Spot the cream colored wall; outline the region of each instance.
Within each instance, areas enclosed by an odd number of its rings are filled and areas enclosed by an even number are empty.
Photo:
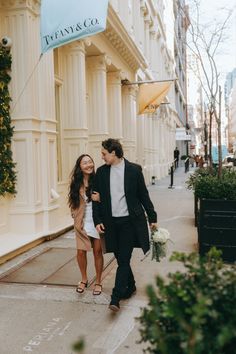
[[[97,167],[102,163],[100,153],[101,141],[112,136],[122,140],[126,158],[142,164],[146,182],[150,183],[152,176],[159,178],[166,176],[171,163],[175,142],[175,120],[174,111],[169,107],[164,106],[151,116],[143,115],[137,117],[137,107],[138,87],[134,85],[126,86],[121,84],[121,80],[127,79],[131,82],[141,78],[145,80],[156,79],[160,80],[171,77],[173,63],[166,48],[164,28],[158,10],[153,7],[154,1],[134,0],[113,0],[109,3],[115,7],[109,9],[108,28],[106,32],[81,41],[77,41],[44,54],[40,61],[39,24],[39,0],[16,0],[4,5],[4,12],[0,6],[0,35],[12,37],[13,42],[12,51],[13,59],[11,93],[13,100],[12,118],[15,130],[12,146],[18,174],[17,193],[16,198],[0,198],[0,234],[20,235],[16,239],[21,243],[28,242],[44,235],[56,232],[72,224],[67,202],[69,175],[79,154],[86,152],[92,154]],[[60,151],[61,171],[58,176],[57,153],[57,125],[55,107],[55,84],[59,86],[60,140]],[[57,58],[57,62],[54,68],[54,62]]]
[[[26,237],[29,242],[46,234],[56,232],[72,223],[68,219],[69,212],[63,209],[64,200],[55,198],[51,190],[58,191],[57,178],[56,137],[56,127],[55,114],[53,52],[48,53],[40,58],[39,35],[39,2],[33,1],[12,1],[6,4],[3,12],[1,8],[1,36],[7,36],[11,38],[13,43],[11,52],[13,60],[11,74],[12,78],[11,85],[12,107],[11,115],[14,128],[14,135],[12,143],[13,157],[16,162],[17,180],[17,193],[15,197],[1,198],[0,207],[0,214],[4,216],[0,224],[1,235],[8,234],[8,239],[11,243],[11,235],[18,235],[17,241],[22,246],[22,238]]]

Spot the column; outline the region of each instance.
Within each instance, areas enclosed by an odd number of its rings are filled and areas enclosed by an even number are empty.
[[[158,153],[157,158],[157,176],[159,180],[161,177],[161,121],[160,112],[158,112],[157,129],[157,149]]]
[[[145,119],[145,142],[144,149],[145,153],[146,169],[146,180],[147,184],[149,184],[151,180],[152,170],[152,163],[153,165],[152,158],[152,132],[153,128],[151,115],[150,114],[146,114],[144,115]]]
[[[123,141],[125,153],[126,157],[132,161],[137,161],[136,142],[136,134],[137,136],[136,127],[137,112],[136,103],[137,91],[137,87],[135,86],[124,85],[122,89],[122,106],[123,128]]]
[[[137,161],[144,169],[145,165],[145,154],[144,150],[145,132],[145,116],[143,115],[137,115],[137,155]]]
[[[111,63],[110,59],[105,55],[96,56],[88,57],[86,61],[87,69],[87,83],[88,87],[87,94],[87,108],[88,112],[89,134],[89,151],[93,158],[97,166],[101,165],[102,163],[100,151],[101,149],[101,142],[108,137],[108,126],[107,103],[107,65],[110,65]]]
[[[165,131],[164,126],[164,120],[165,119],[161,118],[160,125],[161,141],[160,139],[161,151],[161,161],[160,166],[161,178],[165,176],[164,171],[165,155],[165,140],[164,135]]]
[[[121,75],[119,71],[115,72],[111,72],[107,74],[107,81],[108,103],[108,120],[109,136],[119,139],[122,139],[122,108],[121,85]]]
[[[158,146],[158,121],[157,114],[155,113],[153,121],[153,156],[153,175],[155,175],[157,179],[158,177],[158,157],[159,153]]]
[[[62,95],[64,104],[63,111],[62,129],[63,133],[63,141],[64,145],[62,159],[62,172],[64,179],[68,179],[68,176],[74,165],[79,155],[86,152],[88,148],[88,128],[86,102],[86,78],[85,55],[85,43],[76,41],[63,48],[63,78],[64,82]]]

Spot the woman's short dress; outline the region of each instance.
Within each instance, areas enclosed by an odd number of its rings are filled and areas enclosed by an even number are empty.
[[[100,238],[98,233],[94,225],[92,214],[92,202],[90,201],[91,202],[86,202],[86,206],[85,211],[83,227],[87,235],[94,238],[98,239]]]
[[[94,239],[98,239],[100,238],[98,233],[97,232],[93,222],[92,213],[92,202],[87,202],[87,197],[83,196],[83,194],[80,194],[80,203],[79,207],[71,211],[74,219],[74,226],[76,237],[76,247],[80,250],[91,251],[93,246],[93,242],[90,242]]]

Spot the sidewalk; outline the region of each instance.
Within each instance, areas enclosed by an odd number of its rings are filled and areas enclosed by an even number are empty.
[[[0,307],[2,320],[0,325],[1,343],[5,343],[0,354],[19,354],[29,352],[41,354],[66,354],[73,353],[71,346],[80,336],[84,336],[86,344],[85,354],[105,354],[142,353],[142,346],[136,343],[139,338],[138,324],[135,318],[140,314],[140,308],[146,305],[147,301],[145,290],[147,284],[154,283],[156,273],[164,276],[171,271],[175,271],[179,265],[173,262],[171,264],[167,258],[158,263],[151,261],[151,255],[144,256],[139,249],[134,250],[132,264],[137,284],[137,294],[130,299],[121,302],[121,311],[115,315],[107,309],[116,271],[116,264],[111,253],[105,256],[106,268],[103,275],[103,294],[97,297],[92,295],[92,289],[94,278],[94,270],[92,256],[88,257],[90,288],[82,295],[75,294],[75,285],[80,279],[75,257],[75,244],[73,232],[70,231],[56,239],[44,243],[0,266],[0,283]],[[196,250],[197,231],[194,226],[193,193],[185,189],[185,181],[189,174],[184,172],[184,168],[180,167],[174,172],[174,189],[169,189],[170,176],[163,179],[155,185],[149,187],[150,194],[158,214],[158,225],[169,230],[173,242],[169,246],[169,255],[173,250],[178,251],[190,252]]]

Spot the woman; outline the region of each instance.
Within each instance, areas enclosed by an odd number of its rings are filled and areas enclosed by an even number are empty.
[[[92,187],[95,174],[94,167],[94,163],[91,157],[86,154],[82,154],[77,160],[74,168],[71,174],[71,180],[69,192],[69,203],[74,221],[74,226],[76,235],[77,253],[77,260],[81,273],[82,279],[78,284],[76,290],[79,294],[83,293],[88,284],[87,269],[87,251],[93,250],[96,273],[96,282],[93,291],[93,295],[100,295],[102,291],[101,279],[103,267],[103,262],[104,264],[100,238],[94,226],[92,216],[92,201],[99,201],[99,193],[93,192]]]

